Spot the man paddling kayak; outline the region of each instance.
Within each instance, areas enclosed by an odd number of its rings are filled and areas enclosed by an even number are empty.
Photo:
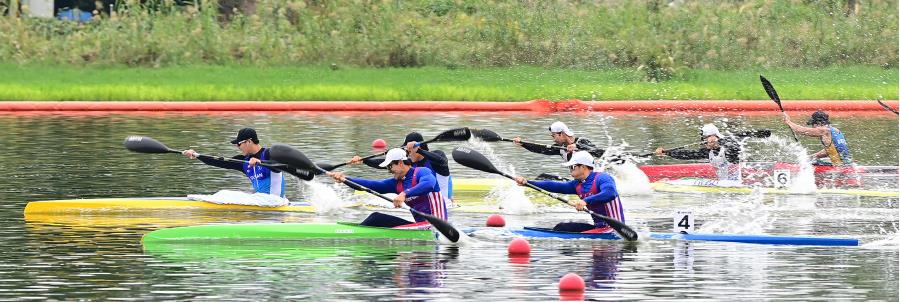
[[[669,156],[676,159],[689,160],[704,159],[708,159],[710,163],[716,170],[717,177],[719,182],[726,182],[736,185],[740,185],[742,181],[740,163],[741,146],[733,137],[725,137],[721,134],[716,126],[712,124],[705,124],[701,129],[702,146],[697,150],[683,149],[664,150],[661,146],[654,151],[657,156]],[[720,183],[721,186],[726,183]]]
[[[828,114],[820,110],[816,110],[811,116],[807,124],[813,127],[803,127],[792,122],[787,114],[783,112],[784,123],[788,125],[796,132],[807,136],[818,137],[824,148],[811,156],[818,161],[813,164],[820,165],[825,165],[842,166],[851,164],[852,158],[850,150],[843,133],[835,127],[831,126]],[[826,157],[830,159],[830,163],[819,160]]]
[[[441,193],[446,202],[447,206],[452,206],[452,178],[450,174],[449,161],[445,153],[441,150],[429,151],[428,144],[422,144],[425,140],[423,136],[417,132],[411,132],[405,138],[404,143],[404,147],[407,152],[412,167],[425,167],[431,170],[437,182],[441,189]],[[364,160],[358,156],[354,156],[350,161],[351,165],[362,162],[371,167],[376,168],[384,168],[380,165],[383,160],[379,158]]]
[[[550,192],[578,195],[581,199],[572,203],[579,211],[585,207],[599,214],[624,222],[624,211],[616,187],[614,179],[605,172],[594,172],[594,158],[587,151],[578,151],[573,153],[570,160],[562,165],[568,166],[570,170],[570,175],[575,179],[570,181],[527,181],[524,177],[518,176],[514,178],[519,185],[525,185],[526,182]],[[604,222],[593,215],[594,224],[575,222],[561,222],[554,227],[555,231],[590,233],[611,233],[615,231]]]
[[[209,157],[198,157],[198,153],[192,149],[184,150],[182,154],[192,159],[198,159],[208,165],[221,168],[241,171],[249,178],[254,189],[258,193],[262,193],[269,194],[283,198],[285,195],[285,185],[283,173],[280,171],[259,165],[262,160],[267,160],[270,158],[268,149],[260,146],[256,131],[252,128],[243,128],[238,133],[236,138],[230,142],[240,150],[241,155],[237,155],[231,158],[248,161],[248,163],[244,163],[221,160]]]
[[[573,131],[568,128],[566,124],[560,121],[555,121],[549,128],[550,134],[554,142],[553,146],[562,147],[560,149],[534,144],[522,144],[520,136],[513,138],[513,142],[531,152],[548,155],[560,155],[564,161],[569,161],[573,153],[579,150],[590,151],[592,155],[598,156],[602,156],[605,150],[597,148],[594,144],[584,137],[576,137]]]
[[[413,167],[412,163],[404,149],[395,148],[388,151],[383,162],[378,165],[389,170],[393,177],[382,180],[375,180],[347,177],[341,172],[327,172],[335,181],[343,183],[345,180],[349,180],[383,194],[388,193],[394,193],[398,194],[393,200],[394,207],[399,207],[404,203],[415,210],[447,220],[447,209],[441,194],[441,189],[433,174],[432,170],[426,167]],[[413,214],[414,223],[395,216],[374,212],[361,223],[362,225],[395,228],[413,228],[418,229],[431,228],[429,222],[423,217]]]

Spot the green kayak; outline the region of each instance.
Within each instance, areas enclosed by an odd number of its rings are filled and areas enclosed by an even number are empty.
[[[146,245],[158,242],[220,241],[227,240],[251,241],[260,240],[272,241],[283,240],[322,239],[388,239],[434,241],[436,235],[430,230],[412,230],[362,226],[355,223],[273,223],[205,225],[169,228],[153,231],[143,236],[142,243]]]

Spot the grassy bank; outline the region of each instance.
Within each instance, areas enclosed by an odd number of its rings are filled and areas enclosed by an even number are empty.
[[[218,14],[213,1],[202,1],[204,8],[170,6],[153,10],[137,5],[138,1],[120,1],[114,13],[85,24],[33,18],[0,17],[0,63],[29,64],[114,65],[157,67],[179,65],[251,65],[255,66],[328,65],[371,67],[506,67],[526,65],[554,68],[594,69],[640,68],[645,79],[663,81],[697,69],[728,70],[811,68],[865,65],[898,68],[898,17],[897,0],[863,0],[857,14],[845,15],[845,1],[759,0],[731,1],[661,0],[635,1],[570,1],[414,0],[410,1],[332,0],[259,0],[250,8],[229,18]]]
[[[874,99],[880,96],[889,99],[898,99],[898,70],[873,67],[857,67],[778,71],[774,70],[721,71],[689,70],[670,80],[658,83],[646,82],[641,71],[630,69],[595,71],[525,67],[478,69],[451,69],[435,67],[415,68],[392,68],[308,67],[182,66],[159,68],[101,67],[53,67],[0,65],[0,100],[43,101],[73,100],[92,101],[126,101],[149,100],[199,101],[214,100],[241,101],[265,100],[288,101],[311,100],[395,101],[414,100],[464,101],[521,101],[541,98],[555,100],[563,99],[604,100],[716,99],[723,100],[768,99],[757,78],[761,73],[771,80],[783,99]]]

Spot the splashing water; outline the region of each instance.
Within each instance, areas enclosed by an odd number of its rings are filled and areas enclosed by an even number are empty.
[[[617,190],[620,196],[643,195],[649,195],[653,194],[649,179],[645,173],[636,166],[634,158],[623,151],[630,145],[623,141],[619,146],[610,146],[604,153],[600,161],[600,165],[597,171],[606,171],[614,178]]]
[[[900,226],[897,222],[893,222],[893,229],[889,230],[881,226],[876,239],[877,240],[860,245],[865,248],[893,250],[897,249],[900,244]]]
[[[770,208],[763,203],[763,192],[761,188],[754,188],[753,192],[745,198],[736,200],[726,197],[716,203],[702,208],[698,217],[721,216],[717,218],[707,221],[700,227],[698,231],[704,233],[724,233],[747,234],[758,234],[765,233],[766,226],[770,226],[773,221],[769,216]]]
[[[352,193],[344,192],[333,185],[326,184],[315,181],[300,181],[301,194],[305,200],[312,204],[318,214],[334,213],[338,209],[348,206],[352,203],[353,198],[351,197]],[[306,187],[306,190],[301,189]]]
[[[487,202],[498,205],[502,213],[507,214],[529,214],[537,212],[537,208],[525,194],[525,189],[517,185],[511,180],[501,183],[503,184],[492,188],[485,198]],[[503,159],[496,154],[489,144],[478,139],[469,139],[468,145],[471,148],[478,151],[484,155],[500,170],[512,175],[516,175],[514,166],[506,163]]]
[[[792,156],[792,161],[798,163],[799,167],[799,171],[793,175],[787,188],[790,192],[798,194],[809,194],[815,192],[816,188],[814,170],[809,160],[808,150],[800,144],[779,136],[774,135],[762,141],[767,146],[778,148],[771,154],[786,154]]]

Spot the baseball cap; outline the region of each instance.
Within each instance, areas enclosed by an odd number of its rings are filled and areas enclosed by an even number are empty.
[[[408,158],[405,150],[398,148],[393,148],[388,151],[385,156],[385,160],[378,165],[381,167],[386,167],[392,162],[398,160],[407,160]]]
[[[589,167],[594,168],[594,158],[589,152],[585,151],[576,151],[572,156],[568,162],[561,164],[564,166],[572,166],[578,164],[584,165]]]
[[[566,124],[560,121],[555,121],[557,122],[552,123],[549,129],[550,132],[557,133],[562,132],[569,136],[574,136],[574,133],[568,128]]]
[[[259,142],[256,131],[252,128],[244,128],[240,130],[239,131],[236,138],[230,142],[232,143],[230,144],[236,144],[240,142],[244,141],[251,138],[254,143],[258,144]]]

